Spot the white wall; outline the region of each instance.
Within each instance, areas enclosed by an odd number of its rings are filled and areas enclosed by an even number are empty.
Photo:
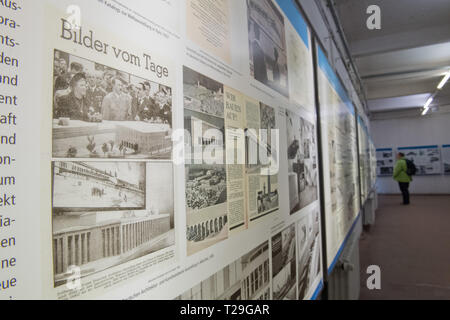
[[[388,148],[392,147],[394,150],[399,147],[419,146],[426,145],[441,145],[450,144],[450,113],[441,113],[439,114],[434,114],[423,117],[413,117],[396,119],[380,120],[371,120],[371,126],[374,142],[377,148]],[[450,176],[439,175],[441,176],[414,176],[410,189],[411,193],[422,194],[450,194]],[[378,177],[377,188],[379,193],[400,193],[398,185],[391,177]]]

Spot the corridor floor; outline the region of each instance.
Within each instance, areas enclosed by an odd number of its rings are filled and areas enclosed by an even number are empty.
[[[363,233],[360,244],[361,274],[361,291],[360,300],[386,299],[414,300],[419,299],[441,299],[450,300],[450,196],[412,196],[410,207],[401,205],[401,196],[380,196],[375,225]],[[381,269],[381,290],[368,290],[366,283],[368,278],[367,269],[369,265],[378,265]]]

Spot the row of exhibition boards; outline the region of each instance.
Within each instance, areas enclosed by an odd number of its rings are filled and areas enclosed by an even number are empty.
[[[114,216],[123,211],[119,220],[138,221],[137,229],[123,228],[133,245],[127,258],[117,254],[122,250],[103,246],[103,259],[87,261],[81,291],[68,288],[69,279],[56,246],[65,241],[55,230],[55,221],[66,223],[77,214],[71,211],[80,199],[73,199],[72,194],[53,194],[53,230],[48,226],[41,230],[53,232],[53,250],[43,252],[45,278],[52,284],[44,283],[44,295],[57,298],[214,299],[317,299],[360,215],[361,209],[376,183],[376,155],[366,116],[358,111],[329,60],[294,0],[271,0],[225,1],[187,0],[166,7],[164,2],[116,6],[112,3],[79,1],[83,15],[83,29],[88,38],[84,38],[70,28],[65,20],[65,8],[74,1],[49,1],[32,5],[46,7],[45,33],[49,39],[46,49],[61,58],[90,66],[95,72],[113,66],[132,84],[149,81],[160,89],[152,93],[165,102],[170,95],[173,102],[165,104],[173,118],[157,125],[170,126],[170,130],[184,129],[182,164],[177,163],[175,145],[169,158],[143,157],[144,149],[135,147],[133,153],[122,152],[123,159],[134,159],[128,170],[146,170],[146,180],[135,182],[138,206],[114,210]],[[61,149],[61,155],[54,153],[58,135],[64,134],[64,119],[53,119],[53,142],[52,167],[65,173],[68,164],[57,159],[86,159]],[[145,224],[151,215],[164,216],[165,210],[172,210],[167,228],[158,226],[158,237],[152,235],[152,250],[140,250],[146,240],[145,232],[157,232]],[[244,157],[246,163],[208,162],[203,158],[212,149],[215,160]],[[116,240],[115,229],[103,231],[103,242],[109,245]],[[155,196],[171,184],[174,191],[172,199]],[[102,51],[89,44],[89,37],[103,40]],[[129,131],[150,123],[153,119],[145,119],[144,123],[127,124]],[[251,142],[264,151],[253,159],[251,153]],[[68,178],[55,172],[53,178],[64,186]],[[104,159],[97,159],[95,165],[83,163],[86,168],[96,168]],[[165,187],[151,185],[153,180],[163,183]],[[145,233],[143,237],[133,238],[136,231]],[[172,172],[163,161],[174,163]],[[107,55],[108,42],[115,50]],[[138,209],[146,209],[150,214],[142,215]],[[139,43],[139,51],[128,43]],[[140,49],[145,59],[137,59]],[[157,179],[164,171],[166,180]],[[67,206],[66,198],[75,205]],[[166,152],[167,145],[158,148]],[[130,203],[130,197],[120,200]],[[107,21],[118,21],[113,26]],[[78,262],[85,263],[82,255]]]

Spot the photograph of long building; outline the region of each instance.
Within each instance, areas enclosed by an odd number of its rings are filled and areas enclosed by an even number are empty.
[[[97,209],[104,208],[108,209],[121,208],[127,208],[140,209],[145,207],[145,163],[119,162],[66,162],[58,161],[53,163],[53,207],[68,211],[75,208],[90,208]]]
[[[173,168],[171,163],[148,163],[146,169],[142,173],[147,179],[141,181],[140,185],[146,198],[145,205],[140,209],[123,209],[109,210],[104,208],[95,210],[60,208],[54,207],[52,219],[53,237],[53,259],[54,281],[55,287],[64,284],[72,274],[72,268],[79,268],[82,278],[107,269],[167,248],[175,244],[174,223]],[[91,170],[99,166],[87,167],[78,165],[76,169]],[[122,188],[125,182],[117,179],[121,185],[122,195],[127,194]],[[103,190],[97,187],[96,192],[99,197]],[[114,173],[107,172],[105,176],[114,176]],[[82,199],[79,207],[85,206]],[[71,163],[66,163],[70,169]],[[131,185],[126,185],[127,191]],[[142,164],[136,163],[137,168]],[[92,173],[88,173],[91,180]],[[106,194],[108,189],[104,188]],[[55,163],[55,168],[59,167]]]
[[[204,281],[187,291],[177,298],[180,300],[270,300],[270,281],[269,258],[269,246],[267,241],[244,256],[230,264]]]

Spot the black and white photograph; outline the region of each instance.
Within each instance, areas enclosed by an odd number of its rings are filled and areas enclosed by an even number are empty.
[[[278,181],[278,175],[269,175],[265,176],[261,175],[255,175],[254,178],[259,179],[260,183],[259,184],[260,188],[256,190],[257,194],[258,216],[260,216],[263,214],[267,214],[272,212],[278,210],[279,206]]]
[[[227,202],[227,191],[226,170],[224,165],[187,165],[185,169],[186,171],[186,202],[187,210],[199,210]]]
[[[296,258],[296,241],[295,224],[291,225],[279,233],[272,237],[271,245],[272,257],[272,282],[273,300],[295,300],[297,295],[296,292],[297,273]]]
[[[59,50],[54,50],[53,98],[53,158],[75,158],[84,159],[101,158],[124,159],[170,159],[172,152],[172,88],[130,74]]]
[[[105,199],[111,190],[110,183],[116,183],[116,195],[120,191],[123,198],[133,186],[129,183],[147,184],[145,189],[143,185],[139,188],[145,190],[146,199],[144,208],[134,210],[121,208],[117,210],[110,210],[106,208],[95,210],[71,210],[54,207],[52,218],[53,240],[53,259],[54,283],[55,287],[65,284],[73,273],[73,268],[78,268],[82,278],[145,256],[175,245],[174,219],[173,166],[171,162],[146,163],[147,169],[142,173],[146,180],[137,180],[130,174],[126,175],[127,181],[120,178],[124,173],[125,169],[117,170],[118,174],[112,171],[116,167],[110,164],[111,172],[97,169],[97,165],[93,164],[89,167],[79,164],[68,163],[61,171],[76,176],[76,185],[84,179],[95,195],[96,200],[105,191]],[[100,179],[105,184],[98,187],[91,184]],[[76,207],[86,206],[84,199],[78,199],[79,203]],[[128,162],[123,166],[130,166]],[[68,201],[75,201],[69,197]],[[140,168],[141,164],[135,166]],[[72,181],[70,176],[68,181]]]
[[[288,159],[289,190],[290,208],[290,213],[294,214],[312,203],[318,199],[318,167],[317,148],[315,126],[310,122],[290,111],[286,111],[287,131]]]
[[[313,285],[320,275],[321,269],[321,257],[320,222],[320,218],[319,211],[316,210],[304,216],[297,224],[297,235],[298,257],[298,300],[304,300],[310,298],[310,290],[313,289]]]
[[[185,153],[186,163],[199,163],[196,161],[201,161],[202,163],[217,164],[221,164],[225,163],[225,124],[224,119],[188,109],[184,109],[184,115],[185,141]]]
[[[186,131],[185,138],[185,155],[187,163],[196,162],[201,159],[205,163],[213,164],[214,163],[221,164],[225,163],[225,132],[224,109],[224,89],[223,85],[184,66],[183,78],[184,86],[184,126]]]
[[[436,175],[441,174],[442,170],[441,163],[441,154],[439,146],[419,146],[417,147],[404,147],[397,149],[401,152],[405,154],[405,158],[413,162],[417,169],[416,175]]]
[[[450,145],[444,145],[442,149],[442,157],[444,173],[446,175],[450,175]]]
[[[270,281],[269,258],[269,245],[267,241],[213,275],[179,296],[176,300],[270,300]]]
[[[390,148],[385,148],[381,149],[377,149],[376,151],[377,167],[377,175],[380,176],[389,176],[393,174],[394,168],[394,153],[392,149]]]
[[[287,97],[289,96],[287,60],[285,22],[283,16],[274,3],[270,0],[247,0],[248,24],[250,60],[250,73],[255,79]]]
[[[183,82],[184,104],[184,108],[194,111],[206,114],[224,119],[224,85],[201,74],[187,67],[183,67]]]
[[[267,137],[260,137],[260,140],[262,140],[262,144],[267,145],[267,157],[274,157],[276,161],[276,151],[278,146],[275,143],[277,142],[275,138],[276,137],[272,137],[273,132],[272,131],[276,129],[276,120],[275,109],[263,103],[260,103],[260,129],[265,130]]]
[[[145,181],[146,167],[145,163],[139,162],[71,162],[57,161],[53,163],[53,207],[68,211],[76,209],[103,209],[107,210],[126,209],[141,209],[145,208],[145,196],[146,186]]]
[[[186,199],[187,225],[186,234],[188,255],[191,255],[228,238],[228,230],[229,228],[227,211],[227,185],[225,165],[185,165],[186,185],[185,184]]]
[[[278,137],[274,135],[274,130],[276,130],[276,118],[275,109],[263,103],[259,103],[259,116],[258,121],[259,129],[251,128],[246,128],[246,135],[245,151],[246,155],[246,174],[262,174],[261,168],[276,167],[278,162]],[[256,118],[253,114],[252,116]]]

